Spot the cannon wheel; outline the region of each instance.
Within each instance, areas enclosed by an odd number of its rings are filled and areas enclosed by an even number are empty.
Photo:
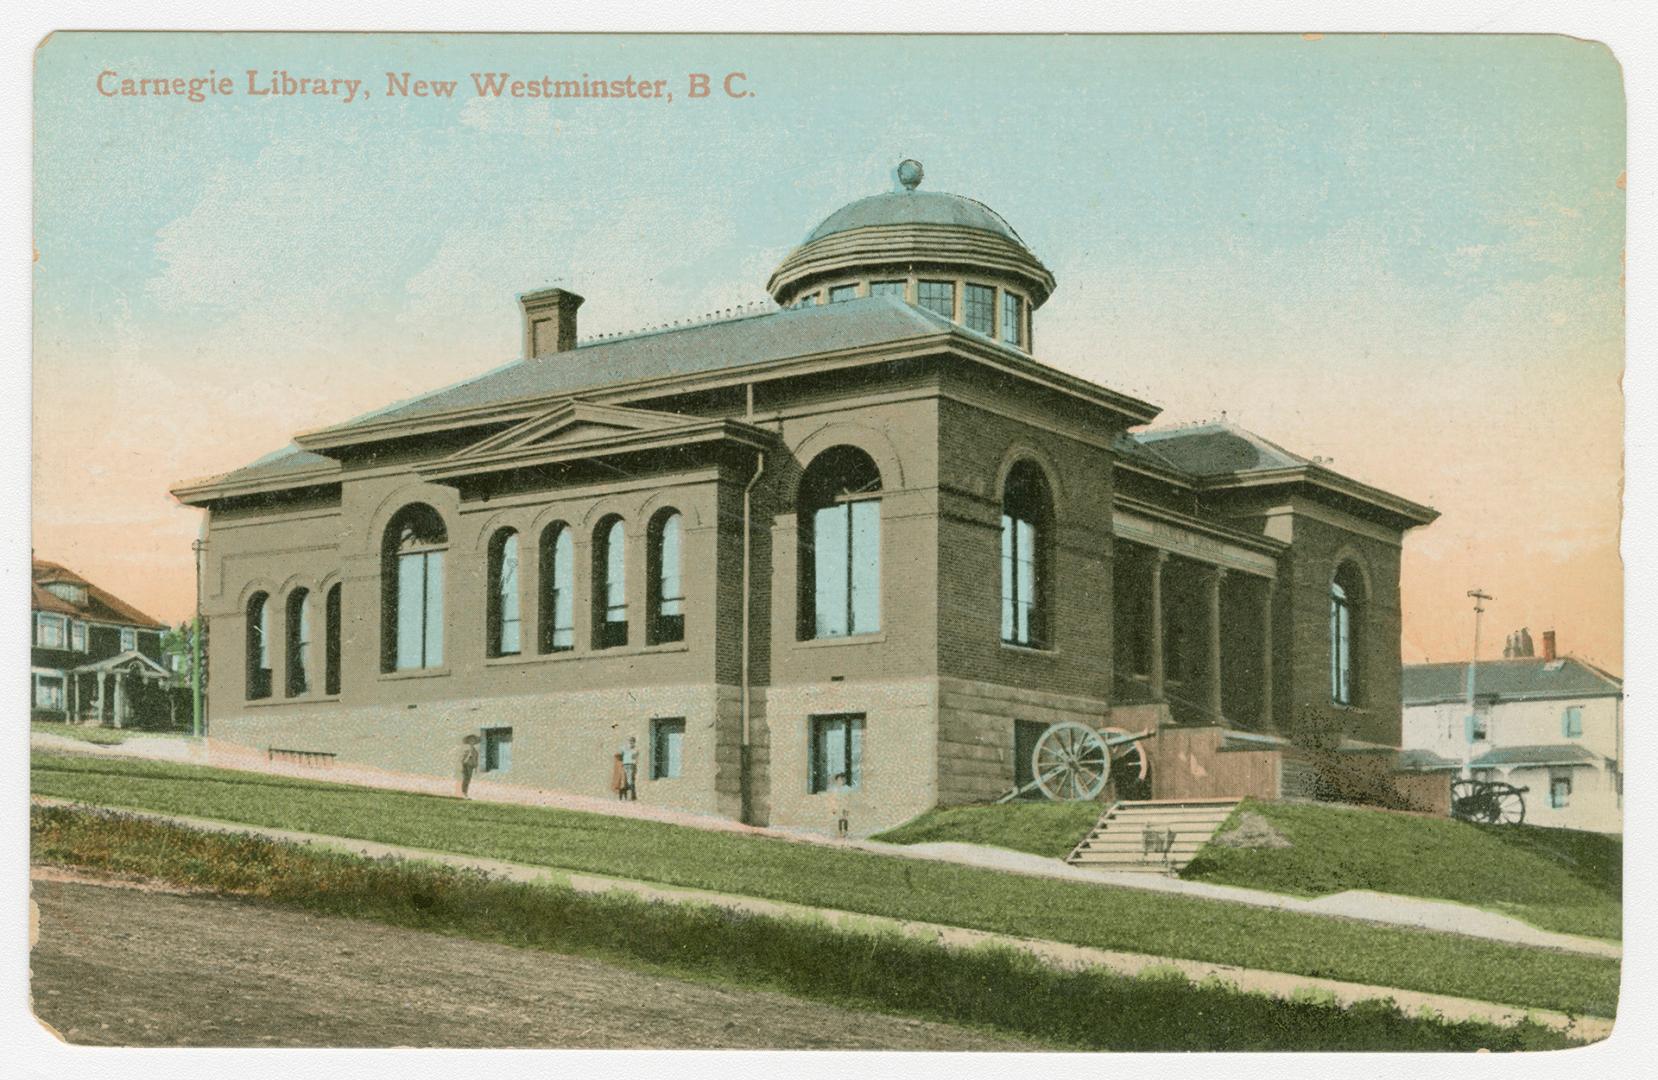
[[[1506,783],[1491,784],[1490,798],[1492,802],[1494,815],[1491,820],[1495,823],[1522,825],[1525,815],[1525,804],[1521,789]]]
[[[1452,782],[1451,793],[1452,816],[1459,820],[1492,824],[1520,824],[1524,822],[1525,806],[1522,789],[1506,783],[1464,779],[1459,779]]]
[[[1032,753],[1033,774],[1039,787],[1048,798],[1055,801],[1078,801],[1098,798],[1105,788],[1111,773],[1111,754],[1099,732],[1082,723],[1064,722],[1049,727],[1038,739]]]
[[[1150,797],[1149,758],[1142,742],[1120,742],[1114,746],[1107,745],[1112,755],[1109,784],[1113,799],[1144,799]],[[1100,734],[1108,739],[1128,739],[1133,735],[1125,729],[1114,727],[1099,728]]]

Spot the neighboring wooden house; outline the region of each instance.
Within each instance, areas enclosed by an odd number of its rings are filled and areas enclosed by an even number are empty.
[[[160,659],[163,624],[59,564],[36,559],[32,561],[31,718],[122,727],[134,717],[134,686],[166,687],[171,675]]]
[[[1607,832],[1622,831],[1623,724],[1621,679],[1575,657],[1555,655],[1553,631],[1545,632],[1543,655],[1481,662],[1476,667],[1474,713],[1467,710],[1467,662],[1406,665],[1403,670],[1403,764],[1410,768],[1456,775],[1466,758],[1474,778],[1501,781],[1526,788],[1526,823]]]

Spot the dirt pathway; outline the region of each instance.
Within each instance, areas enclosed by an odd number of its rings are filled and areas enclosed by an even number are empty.
[[[739,1049],[1031,1050],[1045,1047],[968,1029],[813,1003],[770,992],[741,990],[642,973],[595,961],[206,896],[90,883],[73,875],[37,870],[32,892],[40,910],[40,936],[31,958],[36,1014],[72,1043],[135,1046],[388,1046]]]

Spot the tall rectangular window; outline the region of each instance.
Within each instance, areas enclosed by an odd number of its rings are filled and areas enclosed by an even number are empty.
[[[595,559],[597,610],[598,619],[596,647],[603,648],[625,645],[628,639],[628,619],[625,578],[625,529],[621,519],[615,519],[598,530],[599,546]]]
[[[955,319],[955,283],[951,281],[923,280],[918,282],[918,305],[950,319]]]
[[[1572,792],[1572,780],[1569,772],[1552,772],[1550,776],[1549,803],[1550,807],[1556,809],[1566,808],[1569,804]]]
[[[831,304],[857,299],[858,288],[856,284],[833,286],[829,291],[829,300]]]
[[[678,778],[681,774],[682,750],[686,721],[682,718],[654,719],[651,724],[651,752],[650,775],[653,780]]]
[[[1023,345],[1023,299],[1016,294],[1004,292],[1002,296],[1002,305],[1001,340],[1005,343],[1016,346]]]
[[[1004,514],[1002,520],[1002,543],[1001,564],[1002,586],[1002,639],[1008,643],[1030,645],[1039,640],[1035,623],[1037,588],[1037,534],[1034,522]]]
[[[1330,618],[1331,689],[1333,702],[1346,705],[1353,703],[1352,690],[1352,608],[1343,586],[1333,583],[1331,587]]]
[[[336,695],[341,692],[342,631],[341,584],[336,583],[327,592],[325,602],[325,694]]]
[[[489,590],[486,607],[486,653],[493,657],[513,656],[520,654],[522,625],[519,589],[519,538],[515,529],[500,529],[490,540],[487,564]]]
[[[1582,706],[1569,706],[1564,709],[1563,720],[1563,737],[1572,738],[1581,737],[1583,733],[1582,722]]]
[[[862,747],[865,717],[861,714],[812,717],[811,722],[809,757],[809,790],[813,793],[827,792],[838,775],[848,788],[860,787],[862,772]]]
[[[993,332],[995,308],[995,289],[992,287],[968,283],[965,288],[964,299],[964,324],[970,329],[988,336]]]
[[[137,630],[129,628],[122,628],[120,632],[120,648],[123,652],[128,651],[133,651],[137,649]]]
[[[63,649],[66,644],[66,621],[63,616],[46,613],[36,613],[36,645],[43,648]]]
[[[481,760],[481,772],[505,772],[510,770],[511,760],[513,728],[508,727],[503,728],[487,728],[482,731],[483,741]]]
[[[410,552],[398,556],[397,621],[397,645],[396,666],[399,670],[439,667],[443,661],[443,552]]]
[[[75,620],[71,625],[70,632],[70,648],[75,651],[87,652],[87,623]]]
[[[650,527],[647,544],[649,592],[647,638],[652,645],[684,640],[684,617],[685,603],[682,575],[682,516],[676,511],[667,511],[655,516]]]
[[[895,296],[901,299],[905,298],[907,281],[903,280],[872,281],[870,288],[870,296]]]
[[[835,637],[876,632],[880,622],[879,554],[880,540],[880,501],[868,499],[841,503],[816,510],[814,520],[815,637]]]
[[[573,612],[574,608],[574,570],[573,533],[567,526],[554,525],[542,536],[542,613],[541,652],[567,651],[574,648]]]
[[[64,707],[64,682],[62,677],[37,674],[34,677],[35,688],[34,707],[40,709],[62,711]]]

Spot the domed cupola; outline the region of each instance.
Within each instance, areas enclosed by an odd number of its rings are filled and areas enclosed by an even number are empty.
[[[891,295],[931,310],[995,340],[1030,351],[1032,311],[1043,304],[1056,286],[1053,276],[1001,215],[976,200],[948,193],[918,190],[924,174],[920,162],[906,159],[896,170],[899,190],[853,201],[828,217],[777,267],[766,288],[782,307],[830,303],[870,296]]]

